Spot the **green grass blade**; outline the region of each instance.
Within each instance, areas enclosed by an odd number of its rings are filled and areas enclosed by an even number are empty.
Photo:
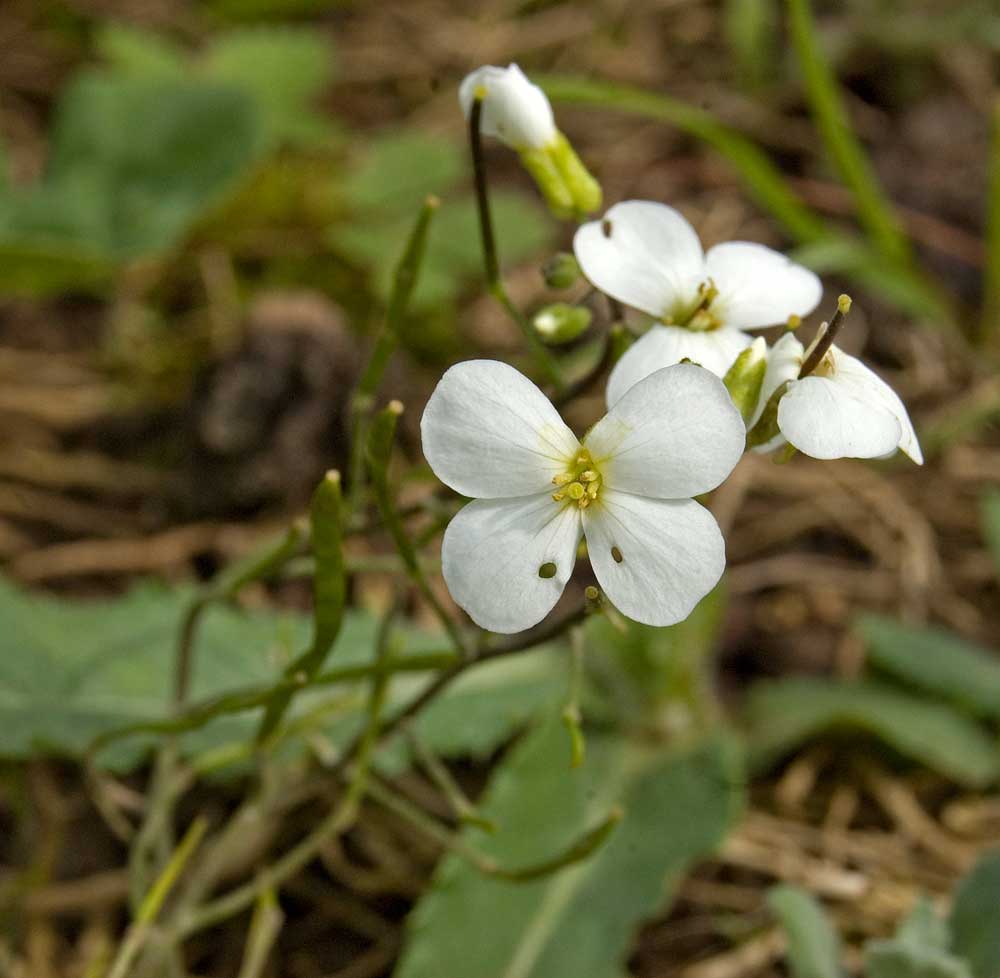
[[[629,86],[596,81],[570,76],[545,76],[535,79],[555,101],[599,106],[666,122],[709,144],[734,165],[755,201],[778,220],[795,239],[803,243],[821,240],[830,236],[824,220],[803,202],[791,188],[781,172],[762,150],[748,139],[719,122],[708,112],[671,97]]]
[[[806,92],[815,121],[830,157],[841,178],[854,196],[859,218],[880,251],[894,260],[907,261],[910,256],[910,245],[900,225],[891,203],[884,194],[866,152],[855,135],[839,92],[836,77],[821,50],[810,6],[810,0],[788,0],[791,36],[801,68]]]

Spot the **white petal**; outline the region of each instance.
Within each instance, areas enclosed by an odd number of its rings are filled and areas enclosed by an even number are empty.
[[[439,479],[461,494],[483,498],[501,498],[527,495],[550,487],[553,476],[565,469],[565,461],[578,449],[578,441],[549,401],[533,383],[508,364],[490,360],[473,360],[454,365],[444,374],[428,402],[420,424],[424,456]]]
[[[624,614],[637,621],[654,626],[666,626],[682,621],[719,580],[725,567],[725,544],[717,523],[709,511],[692,500],[661,500],[604,490],[598,504],[583,510],[583,523],[591,562],[600,585],[614,605]]]
[[[922,453],[906,408],[897,394],[887,383],[859,359],[845,353],[834,345],[831,349],[834,371],[831,377],[839,384],[847,386],[861,396],[889,411],[894,415],[899,423],[901,432],[897,448],[918,464],[924,463]]]
[[[727,477],[745,450],[745,425],[721,380],[704,368],[690,364],[680,364],[659,370],[631,388],[591,430],[583,441],[608,487],[662,499],[686,498],[714,489]]]
[[[785,333],[771,348],[767,356],[767,365],[757,406],[748,427],[752,427],[759,419],[772,395],[782,383],[797,379],[803,360],[803,344],[791,333]]]
[[[505,68],[484,66],[466,76],[460,85],[459,100],[465,116],[469,117],[477,88],[482,87],[486,90],[480,121],[480,129],[483,134],[497,137],[516,150],[531,148],[541,149],[552,143],[557,135],[552,108],[545,93],[530,81],[515,63]]]
[[[722,328],[710,331],[695,331],[679,327],[655,325],[627,350],[612,370],[607,385],[606,398],[609,409],[635,384],[655,371],[678,363],[686,357],[720,377],[724,376],[742,350],[751,343],[752,338],[738,330]]]
[[[719,292],[710,309],[719,317],[725,326],[741,329],[753,329],[786,322],[791,315],[805,316],[817,306],[822,296],[822,285],[816,274],[778,252],[759,244],[747,242],[730,242],[712,247],[705,257],[706,270]]]
[[[820,459],[880,457],[895,451],[902,435],[902,428],[894,413],[871,396],[867,385],[859,385],[852,380],[844,382],[839,378],[812,375],[792,382],[778,405],[778,425],[785,438],[800,451],[812,457]]]
[[[580,511],[573,505],[560,506],[546,493],[528,497],[499,500],[475,500],[460,510],[447,527],[442,546],[443,575],[453,598],[480,627],[499,633],[514,633],[530,627],[543,619],[558,601],[572,572],[581,533]],[[539,577],[539,570],[545,563],[555,563],[557,572],[550,578]]]
[[[677,305],[691,306],[697,301],[697,287],[705,278],[703,252],[695,231],[679,212],[665,205],[644,201],[625,201],[610,208],[602,220],[587,223],[579,228],[574,239],[574,251],[584,274],[597,289],[620,301],[657,317],[671,315]]]

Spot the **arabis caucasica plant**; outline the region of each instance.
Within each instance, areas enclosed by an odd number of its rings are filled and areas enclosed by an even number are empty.
[[[663,626],[682,621],[720,578],[725,564],[724,540],[711,513],[690,497],[712,490],[726,478],[744,452],[745,426],[720,379],[698,365],[681,364],[657,371],[634,386],[580,441],[540,390],[513,367],[497,361],[473,360],[455,365],[444,374],[427,405],[420,424],[424,454],[438,478],[459,493],[474,498],[449,522],[442,545],[443,576],[454,599],[478,625],[493,632],[514,633],[540,622],[556,604],[571,575],[582,535],[598,582],[612,603],[625,615],[645,624]]]
[[[556,128],[552,108],[544,92],[527,78],[515,63],[505,68],[484,65],[466,76],[459,88],[459,100],[466,118],[470,118],[477,101],[481,103],[480,132],[499,139],[519,154],[522,163],[533,177],[551,209],[559,217],[582,216],[599,209],[602,197],[600,185],[588,172],[564,135]]]
[[[806,315],[816,307],[822,295],[822,286],[816,274],[761,244],[737,241],[717,245],[704,253],[696,232],[680,213],[667,205],[645,201],[626,201],[609,208],[603,219],[585,224],[575,234],[574,251],[585,276],[600,291],[651,316],[658,321],[619,361],[609,379],[606,396],[611,407],[631,386],[655,370],[688,359],[723,377],[739,354],[753,339],[743,331],[770,326]]]
[[[770,350],[757,409],[751,421],[750,441],[758,451],[770,451],[787,443],[807,455],[819,459],[886,457],[900,450],[919,465],[923,463],[922,451],[905,407],[894,390],[861,361],[827,341],[827,323],[807,350],[793,334],[785,334]],[[850,300],[841,297],[841,309],[845,312]]]

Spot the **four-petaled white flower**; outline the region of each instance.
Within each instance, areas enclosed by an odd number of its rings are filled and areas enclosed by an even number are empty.
[[[786,322],[791,316],[804,316],[816,307],[823,292],[818,276],[777,252],[759,244],[739,241],[719,244],[704,253],[696,232],[677,210],[665,205],[646,201],[625,201],[610,208],[603,219],[580,226],[574,238],[575,255],[586,277],[600,291],[659,320],[617,363],[608,381],[607,400],[611,407],[629,388],[648,374],[687,358],[722,377],[751,340],[744,331]]]
[[[482,98],[481,132],[498,138],[514,150],[543,149],[555,143],[558,135],[551,106],[545,93],[527,78],[516,63],[504,68],[485,65],[467,75],[460,84],[459,99],[463,111],[468,119],[478,91]]]
[[[809,353],[795,336],[788,332],[770,350],[760,397],[751,427],[759,420],[771,396],[787,381],[788,387],[778,402],[777,423],[780,434],[755,449],[768,452],[786,441],[805,454],[818,459],[886,457],[900,450],[918,464],[923,464],[923,456],[905,406],[890,386],[858,359],[831,345],[814,370],[799,380],[799,372]],[[825,325],[813,345],[822,340]]]
[[[712,490],[726,478],[744,452],[745,426],[721,382],[708,371],[689,363],[662,369],[635,386],[580,442],[541,391],[514,368],[493,360],[472,360],[455,365],[444,374],[428,403],[421,421],[423,452],[436,476],[457,492],[474,498],[449,522],[442,545],[443,576],[455,601],[484,629],[505,633],[521,631],[542,620],[557,602],[570,578],[582,534],[598,581],[612,603],[626,616],[660,627],[682,621],[720,578],[725,564],[724,540],[711,513],[690,497]]]

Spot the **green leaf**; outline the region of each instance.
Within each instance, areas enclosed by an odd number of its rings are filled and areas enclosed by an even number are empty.
[[[994,850],[982,857],[973,869],[961,882],[956,891],[949,922],[952,935],[952,951],[968,962],[974,978],[1000,978],[1000,850]]]
[[[135,723],[164,720],[167,716],[178,628],[192,593],[145,585],[111,601],[64,602],[27,594],[0,582],[0,756],[20,759],[40,753],[78,758],[97,735]],[[565,675],[558,651],[551,648],[493,661],[470,671],[419,718],[418,730],[435,751],[445,756],[490,754],[529,719],[554,708],[565,691]],[[280,679],[285,665],[309,642],[310,618],[300,614],[244,613],[224,605],[207,610],[195,650],[191,702]],[[334,745],[344,743],[358,730],[368,683],[357,682],[301,692],[292,715],[299,720],[313,714]],[[254,714],[219,716],[181,738],[182,749],[189,755],[230,743],[249,744],[256,724]],[[378,622],[370,615],[356,612],[347,614],[333,653],[338,666],[372,662]],[[126,771],[141,761],[150,747],[149,735],[115,741],[96,757],[101,766]],[[393,709],[412,699],[431,679],[410,673],[394,677],[390,694]],[[402,629],[406,655],[439,650],[441,638],[412,628]],[[395,770],[407,756],[398,748],[383,756],[382,763]]]
[[[522,740],[495,771],[480,812],[498,825],[498,833],[488,838],[471,829],[467,839],[502,866],[514,868],[543,862],[606,817],[615,803],[622,802],[626,815],[605,844],[584,861],[531,882],[512,883],[483,876],[453,854],[439,865],[432,887],[410,915],[406,945],[395,978],[438,978],[442,975],[466,975],[481,978],[543,978],[621,978],[631,941],[641,921],[661,907],[690,865],[713,850],[731,826],[742,803],[741,772],[731,743],[718,739],[680,752],[639,745],[615,736],[589,736],[586,764],[571,769],[568,738],[560,722],[552,720]]]
[[[788,937],[788,956],[790,969],[794,978],[841,978],[842,972],[840,965],[840,945],[837,934],[819,902],[808,891],[789,885],[781,885],[773,888],[768,892],[767,902],[772,911],[777,915]]]
[[[114,266],[106,256],[92,251],[71,241],[43,237],[6,240],[0,235],[0,291],[7,295],[52,295],[70,292],[100,292],[110,283]]]
[[[937,915],[930,900],[923,896],[899,927],[895,936],[891,940],[870,941],[866,946],[866,972],[873,978],[972,978],[967,963],[949,953],[948,923]]]
[[[106,23],[99,26],[94,41],[95,52],[117,70],[139,76],[172,79],[183,78],[188,66],[188,60],[183,49],[160,33],[146,30],[122,23]]]
[[[83,243],[102,248],[122,259],[171,248],[208,207],[217,204],[256,161],[257,121],[253,104],[241,91],[196,82],[130,78],[120,79],[85,73],[76,80],[60,101],[53,133],[49,171],[40,192],[57,194],[86,204],[94,238]]]
[[[308,147],[320,145],[329,140],[333,132],[328,118],[317,110],[314,103],[333,80],[335,63],[333,47],[322,34],[312,28],[277,27],[252,27],[233,30],[217,39],[206,54],[202,66],[207,77],[213,81],[235,86],[253,98],[259,109],[263,123],[262,139],[267,147],[283,144]]]
[[[814,118],[826,148],[843,181],[854,196],[859,216],[880,251],[892,259],[906,260],[911,250],[892,205],[884,195],[869,159],[853,131],[839,92],[836,78],[820,47],[809,0],[788,0],[790,33],[802,71],[806,90]]]
[[[420,132],[403,129],[382,133],[371,142],[357,168],[346,182],[343,191],[351,208],[360,211],[377,211],[409,219],[428,195],[443,196],[458,180],[465,168],[464,154],[454,142],[444,137],[434,138]]]
[[[970,787],[991,784],[1000,772],[1000,750],[982,728],[949,706],[927,701],[873,682],[837,682],[821,679],[797,678],[756,684],[752,689],[747,703],[747,719],[750,728],[752,759],[763,767],[819,735],[840,731],[872,735],[903,755]]]
[[[984,494],[981,501],[983,529],[984,536],[992,554],[997,570],[998,579],[1000,579],[1000,491],[992,490]]]
[[[883,616],[865,615],[858,619],[858,628],[867,645],[867,659],[870,664],[900,680],[934,696],[949,699],[984,717],[1000,718],[1000,660],[987,649],[965,640],[949,632],[938,629],[912,627]]]

